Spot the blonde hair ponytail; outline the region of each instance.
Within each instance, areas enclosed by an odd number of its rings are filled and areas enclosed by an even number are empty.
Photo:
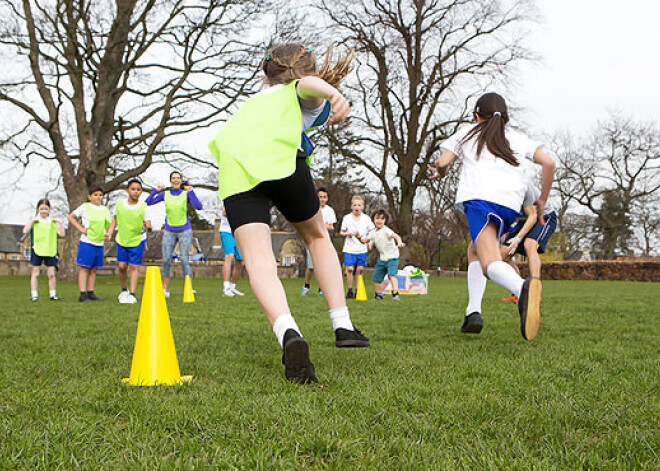
[[[345,55],[338,54],[335,60],[334,48],[330,47],[326,53],[320,71],[317,67],[316,60],[312,48],[308,48],[301,44],[284,44],[275,46],[266,53],[266,57],[262,63],[262,68],[270,84],[286,84],[306,76],[317,76],[336,88],[341,82],[352,70],[351,65],[354,58],[354,51],[347,51]]]

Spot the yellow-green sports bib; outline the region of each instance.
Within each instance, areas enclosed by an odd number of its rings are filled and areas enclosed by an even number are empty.
[[[36,255],[43,257],[54,257],[57,253],[57,226],[56,222],[51,220],[52,221],[44,223],[40,222],[35,222],[33,226],[33,249]]]
[[[104,206],[96,207],[90,203],[85,203],[86,207],[87,216],[89,220],[89,226],[87,229],[87,238],[92,242],[98,243],[99,242],[103,242],[106,228],[110,225],[111,220],[108,208]]]
[[[128,208],[127,200],[120,200],[117,205],[117,222],[118,232],[116,238],[117,243],[124,247],[135,247],[139,245],[141,241],[143,228],[146,203],[142,202],[138,203],[136,208],[132,209]]]
[[[187,222],[187,207],[188,199],[187,194],[188,192],[184,190],[178,196],[173,196],[170,191],[166,191],[164,198],[167,219],[167,223],[171,226],[177,227],[185,225]]]

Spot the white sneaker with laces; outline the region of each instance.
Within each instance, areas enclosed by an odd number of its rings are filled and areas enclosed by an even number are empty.
[[[137,304],[138,302],[137,298],[133,294],[129,293],[129,294],[127,297],[127,299],[129,304]]]
[[[232,289],[223,289],[223,297],[235,297],[236,295],[233,291]]]
[[[232,288],[231,290],[235,296],[243,296],[246,295],[235,288]]]
[[[128,296],[130,296],[130,293],[127,291],[121,291],[121,292],[118,296],[118,300],[120,304],[126,304],[130,303]]]

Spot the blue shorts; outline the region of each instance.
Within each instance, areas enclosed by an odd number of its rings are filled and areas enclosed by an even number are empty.
[[[30,264],[34,266],[41,266],[43,262],[47,267],[57,267],[58,261],[58,256],[48,257],[42,257],[36,254],[32,248],[30,255]]]
[[[463,211],[467,218],[470,233],[473,243],[476,243],[477,238],[489,222],[495,223],[498,228],[498,241],[499,241],[505,229],[509,228],[513,224],[520,213],[507,207],[483,200],[470,200],[462,203]]]
[[[354,254],[350,253],[344,253],[344,267],[366,267],[367,263],[367,253]]]
[[[104,246],[96,246],[86,242],[80,241],[78,249],[76,263],[79,267],[94,268],[103,267],[104,257]]]
[[[143,254],[145,246],[145,242],[143,239],[140,244],[134,247],[125,247],[117,243],[117,262],[122,263],[128,263],[135,266],[142,265]]]
[[[220,232],[220,234],[223,251],[226,255],[234,255],[235,259],[239,261],[244,260],[238,249],[234,236],[229,232]]]
[[[376,264],[372,278],[373,281],[380,283],[385,279],[385,276],[397,276],[398,272],[398,268],[399,258],[395,258],[386,261],[378,260]]]
[[[537,241],[539,245],[538,249],[538,253],[544,253],[548,242],[550,238],[555,231],[557,226],[557,214],[554,212],[544,215],[545,222],[544,226],[537,222],[523,239],[523,241],[527,239],[533,239]],[[503,243],[508,244],[524,226],[525,220],[521,220],[509,231]],[[525,255],[524,244],[522,243],[518,245],[516,252],[522,255]]]

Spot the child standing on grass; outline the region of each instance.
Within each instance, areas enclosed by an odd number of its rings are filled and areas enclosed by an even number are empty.
[[[436,161],[434,166],[429,166],[430,179],[445,176],[448,165],[458,156],[462,156],[463,163],[455,202],[462,208],[467,218],[471,237],[471,242],[468,248],[468,290],[470,300],[461,332],[478,334],[483,326],[480,304],[476,305],[471,301],[483,298],[487,277],[519,298],[518,308],[520,317],[521,334],[525,340],[532,340],[537,334],[540,324],[541,281],[533,276],[524,281],[512,267],[502,260],[500,249],[501,234],[519,215],[526,189],[526,178],[521,159],[527,159],[542,166],[542,191],[536,203],[541,215],[549,194],[555,171],[555,162],[541,150],[541,145],[507,126],[509,118],[505,99],[495,93],[486,93],[478,99],[474,110],[475,124],[461,130],[442,143],[443,153]]]
[[[112,223],[108,207],[101,205],[104,193],[101,186],[91,186],[88,193],[88,202],[81,205],[68,216],[68,220],[72,226],[82,233],[79,244],[76,262],[79,267],[79,273],[78,280],[80,292],[79,301],[99,301],[102,299],[97,297],[94,292],[97,268],[103,267],[104,259],[104,242],[109,239],[106,229]]]
[[[319,283],[324,293],[335,333],[337,347],[368,347],[370,342],[352,323],[343,295],[341,267],[322,217],[319,200],[309,168],[314,147],[306,133],[329,120],[330,124],[341,123],[351,110],[348,101],[336,88],[349,71],[352,54],[332,63],[332,50],[328,51],[323,66],[318,70],[312,49],[299,44],[282,44],[274,47],[267,52],[261,64],[268,88],[245,102],[223,127],[209,146],[218,164],[219,172],[218,189],[248,272],[251,286],[266,315],[282,348],[285,377],[293,381],[306,383],[317,380],[307,344],[291,313],[283,287],[277,275],[277,267],[272,248],[270,224],[270,209],[273,204],[297,230],[310,251]]]
[[[38,278],[42,262],[47,268],[50,300],[59,301],[56,292],[56,272],[58,261],[57,253],[58,255],[57,239],[58,235],[62,237],[66,234],[62,221],[50,217],[51,205],[47,197],[38,201],[37,208],[37,215],[28,222],[23,229],[24,234],[30,234],[31,245],[30,262],[32,269],[30,284],[31,292],[31,301],[38,301]]]
[[[373,274],[372,279],[375,285],[375,300],[383,300],[382,283],[386,276],[388,276],[392,290],[392,299],[398,302],[399,298],[397,273],[398,275],[399,249],[405,247],[401,237],[388,227],[386,225],[389,219],[388,214],[382,209],[375,212],[372,217],[376,228],[360,239],[362,243],[368,243],[373,242],[380,255]]]
[[[331,235],[334,230],[334,225],[337,221],[336,214],[333,208],[327,205],[329,194],[327,189],[323,187],[320,187],[317,192],[319,198],[322,216],[326,228]],[[313,261],[309,250],[305,245],[306,257],[306,265],[305,282],[303,287],[301,290],[301,296],[308,296],[310,289],[310,282],[314,272]],[[318,295],[322,296],[323,294],[320,286],[318,290]]]
[[[367,253],[370,248],[370,244],[365,244],[360,241],[360,238],[376,228],[368,216],[363,213],[364,207],[364,199],[359,195],[354,195],[351,200],[351,212],[343,217],[340,232],[342,236],[346,237],[343,249],[348,291],[347,289],[346,299],[354,299],[356,295],[356,291],[354,291],[355,278],[359,277],[363,272],[367,264]]]
[[[226,215],[226,211],[222,203],[221,212],[220,237],[225,258],[223,264],[223,297],[229,297],[244,296],[244,293],[236,289],[236,284],[242,270],[243,264],[243,258],[239,251],[234,237],[232,233],[231,226]],[[233,274],[232,271],[232,263],[233,265]]]
[[[122,292],[118,296],[119,303],[126,304],[137,304],[137,299],[135,295],[137,288],[139,275],[138,271],[142,261],[146,238],[146,229],[151,229],[151,222],[146,216],[147,203],[138,201],[143,192],[141,181],[132,178],[128,183],[126,191],[128,195],[128,199],[122,199],[117,202],[116,213],[107,231],[109,239],[117,226],[118,231],[115,241],[117,245],[117,259],[119,271],[118,276]],[[130,292],[128,288],[127,275],[130,270]]]

